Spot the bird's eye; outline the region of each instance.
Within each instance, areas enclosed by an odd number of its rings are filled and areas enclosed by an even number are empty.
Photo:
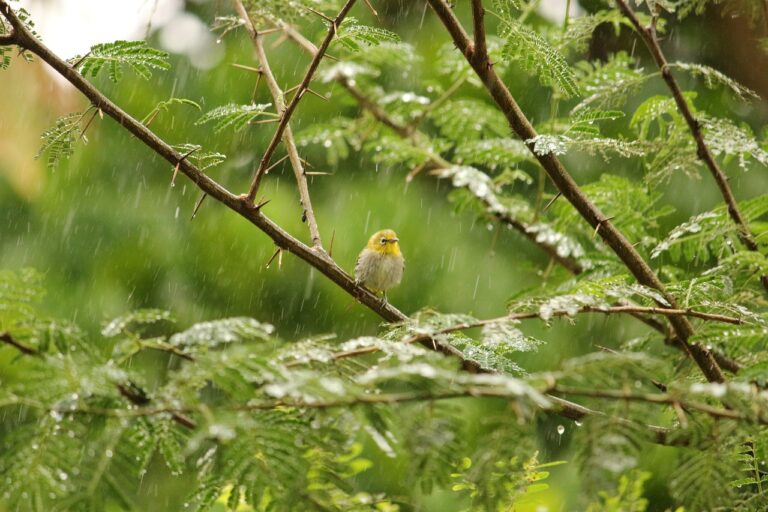
[[[382,245],[386,244],[387,239],[384,237],[383,236],[380,240],[380,242]]]

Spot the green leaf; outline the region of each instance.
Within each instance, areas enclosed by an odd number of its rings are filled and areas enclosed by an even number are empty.
[[[505,40],[503,51],[504,57],[511,61],[519,62],[523,69],[528,72],[537,75],[542,85],[551,86],[560,94],[566,98],[580,95],[579,87],[574,73],[562,55],[539,35],[527,26],[514,22],[506,23],[502,36]]]
[[[400,37],[396,34],[390,31],[376,27],[360,24],[356,18],[352,17],[347,17],[341,24],[335,37],[334,42],[342,45],[346,48],[355,52],[359,51],[364,47],[377,46],[383,43],[400,43]]]
[[[757,93],[717,70],[708,66],[692,63],[675,62],[670,64],[670,67],[690,73],[692,76],[703,79],[708,88],[714,88],[719,85],[723,86],[729,89],[741,99],[744,100],[754,99],[756,100],[760,98]]]
[[[245,128],[261,117],[266,117],[277,118],[277,115],[266,110],[271,104],[258,104],[242,105],[231,103],[216,108],[206,113],[196,121],[195,125],[202,125],[211,122],[215,122],[214,131],[217,133],[229,128],[239,131]]]
[[[125,41],[121,40],[113,42],[94,45],[88,54],[70,59],[70,63],[85,76],[97,76],[102,69],[107,68],[109,79],[117,83],[122,77],[124,66],[129,68],[144,79],[150,79],[152,69],[165,70],[171,68],[168,61],[169,53],[149,47],[145,41]]]
[[[161,112],[168,112],[172,106],[179,105],[184,105],[192,107],[202,112],[202,107],[196,102],[192,100],[184,98],[171,98],[167,100],[160,101],[150,113],[142,119],[141,123],[146,124],[151,121]]]
[[[49,169],[53,168],[63,159],[69,158],[74,152],[74,145],[80,136],[80,123],[87,112],[75,112],[61,117],[57,119],[55,126],[46,130],[41,137],[43,141],[40,149],[35,157],[37,159],[47,152],[48,156],[46,161]]]

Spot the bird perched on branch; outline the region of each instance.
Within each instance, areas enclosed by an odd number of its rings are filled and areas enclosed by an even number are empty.
[[[396,286],[400,283],[403,274],[405,262],[398,244],[399,240],[395,232],[389,228],[377,232],[371,236],[366,246],[359,254],[355,268],[355,275],[356,281],[375,293],[383,292],[385,301],[387,300],[386,291]]]

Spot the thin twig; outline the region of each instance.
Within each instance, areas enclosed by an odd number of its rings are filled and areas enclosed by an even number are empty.
[[[261,72],[259,76],[263,76],[272,96],[280,116],[280,120],[276,132],[258,166],[246,200],[253,204],[258,186],[257,182],[266,173],[266,169],[270,159],[282,136],[291,164],[297,184],[302,211],[302,219],[306,218],[313,246],[317,249],[322,249],[322,244],[318,227],[311,201],[304,169],[300,158],[291,127],[288,123],[290,115],[286,116],[288,111],[285,105],[284,95],[273,74],[264,48],[262,38],[253,25],[241,0],[234,0],[235,6],[239,16],[245,20],[245,27],[250,36],[260,63]],[[295,107],[295,101],[290,103]]]
[[[373,6],[370,0],[364,0],[364,2],[369,9],[376,18],[378,19],[378,13],[376,9]]]
[[[655,394],[630,392],[622,390],[605,390],[576,388],[557,385],[553,385],[547,391],[551,393],[597,398],[601,399],[635,401],[657,404],[678,404],[686,409],[701,412],[716,418],[721,418],[755,422],[764,425],[768,425],[768,418],[759,412],[753,416],[749,416],[735,410],[720,408],[703,403],[683,400],[669,393]]]
[[[450,6],[443,0],[427,0],[450,34],[456,46],[482,81],[493,99],[507,119],[512,129],[525,143],[563,195],[593,228],[600,226],[599,234],[605,242],[623,262],[639,283],[659,291],[671,309],[679,309],[675,298],[666,292],[664,285],[638,252],[626,238],[588,198],[562,164],[555,154],[536,154],[532,140],[538,135],[535,130],[486,56],[473,55],[473,45]],[[670,321],[686,351],[696,363],[709,381],[723,382],[726,378],[709,349],[697,343],[692,343],[688,340],[694,333],[692,326],[684,316],[670,316]]]
[[[482,4],[482,0],[471,0],[472,17],[473,21],[474,43],[473,54],[475,58],[484,59],[488,62],[488,56],[486,42],[486,37],[484,21],[485,10]]]
[[[336,34],[338,27],[357,0],[347,0],[335,19],[331,21],[328,31],[317,52],[311,62],[300,85],[296,94],[288,105],[281,109],[281,120],[261,160],[253,178],[247,197],[250,202],[254,200],[265,168],[269,165],[270,160],[286,128],[291,117],[309,84],[331,42]],[[249,32],[254,43],[260,46],[260,39],[256,32],[244,7],[241,0],[234,0],[239,15],[246,20],[246,27]],[[262,68],[265,73],[269,73],[268,67],[259,55],[262,62]],[[312,213],[310,208],[307,217]],[[319,234],[317,240],[319,241]]]
[[[39,353],[37,350],[22,343],[17,340],[8,332],[0,333],[0,341],[14,347],[21,352],[26,355],[38,355]]]
[[[361,395],[349,399],[318,401],[277,400],[271,401],[250,401],[244,404],[236,404],[220,407],[221,410],[240,412],[271,410],[278,408],[325,409],[371,405],[392,405],[411,402],[425,402],[452,399],[484,397],[514,400],[521,398],[518,393],[506,387],[497,388],[491,387],[471,386],[464,389],[434,393],[419,393],[413,392]],[[195,422],[186,416],[198,412],[200,408],[163,406],[157,407],[136,404],[137,407],[129,409],[116,409],[84,405],[67,410],[67,414],[85,414],[121,418],[131,418],[170,414],[174,419],[178,418],[189,428],[195,428]],[[553,395],[546,395],[548,404],[542,407],[544,411],[556,413],[575,421],[581,420],[587,416],[608,416],[582,405],[573,403]],[[680,435],[671,436],[675,431],[670,428],[640,423],[616,416],[615,421],[622,424],[639,426],[646,430],[649,440],[662,445],[686,445],[690,440]],[[45,411],[53,410],[43,403],[18,397],[13,397],[0,405],[22,404]],[[143,397],[134,395],[127,387],[125,397],[140,402]],[[735,414],[722,416],[733,419],[750,419],[745,417],[740,417]],[[720,413],[721,409],[711,408],[713,412]]]
[[[727,178],[714,157],[705,140],[700,123],[695,117],[683,95],[682,91],[672,73],[669,65],[659,43],[655,25],[658,15],[652,12],[652,21],[650,26],[644,27],[626,0],[616,0],[617,5],[624,15],[629,19],[651,54],[680,111],[688,126],[697,148],[697,156],[708,168],[714,179],[726,204],[729,216],[736,226],[738,235],[741,242],[749,251],[759,252],[759,248],[738,205]],[[768,274],[759,277],[763,286],[768,292]]]
[[[193,212],[191,216],[190,220],[194,220],[205,199],[208,195],[207,193],[203,192],[199,199],[197,201],[193,209]]]

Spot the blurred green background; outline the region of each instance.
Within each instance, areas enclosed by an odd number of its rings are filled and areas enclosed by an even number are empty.
[[[264,267],[275,249],[268,238],[232,212],[208,199],[194,220],[189,219],[200,193],[182,176],[170,187],[172,168],[110,120],[96,120],[88,132],[89,143],[78,147],[73,157],[54,170],[45,169],[45,159],[33,160],[39,146],[39,136],[59,115],[88,107],[81,96],[43,70],[41,64],[16,60],[0,77],[0,268],[32,267],[42,272],[48,292],[44,306],[51,316],[72,320],[95,336],[104,321],[138,307],[170,309],[180,325],[241,314],[272,323],[287,341],[334,332],[341,340],[378,331],[379,319],[303,262],[286,253],[281,266]],[[328,166],[321,148],[301,149],[315,170],[334,173],[311,179],[310,190],[325,246],[334,238],[333,256],[348,272],[371,233],[384,227],[397,230],[407,262],[403,285],[389,293],[389,300],[408,315],[424,308],[489,317],[503,314],[508,297],[541,285],[548,259],[520,235],[478,218],[472,211],[457,211],[446,197],[451,187],[423,174],[407,184],[404,177],[411,169],[373,165],[367,155],[354,153],[334,168]],[[160,101],[175,95],[200,102],[204,111],[230,102],[247,103],[252,99],[255,76],[231,64],[255,65],[252,48],[242,32],[224,38],[225,56],[212,70],[198,70],[184,57],[174,56],[172,70],[143,81],[129,75],[116,86],[103,77],[94,81],[105,93],[137,118],[143,118]],[[710,64],[765,95],[768,91],[767,61],[754,40],[763,30],[738,17],[723,16],[717,7],[672,28],[664,43],[671,59]],[[209,125],[194,126],[199,112],[181,107],[157,117],[151,128],[170,144],[193,143],[229,155],[226,162],[209,173],[232,192],[246,191],[253,168],[275,130],[272,124],[258,125],[244,132],[214,134]],[[594,350],[594,345],[613,346],[645,331],[638,322],[591,316],[578,319],[575,327],[559,322],[549,329],[536,322],[524,325],[525,331],[548,342],[536,353],[522,356],[521,365],[530,370],[557,368],[559,360]],[[382,87],[424,93],[425,81],[445,81],[431,63],[448,36],[422,2],[379,1],[380,23],[417,47],[425,62],[415,75],[384,77]],[[258,194],[271,200],[264,212],[300,239],[307,241],[293,175],[286,162],[272,170]],[[720,202],[717,192],[707,175],[696,181],[682,175],[669,183],[664,198],[678,210],[666,219],[668,228]],[[355,115],[357,108],[339,86],[318,85],[330,102],[306,94],[292,122],[295,131],[339,114]],[[759,133],[768,113],[764,103],[740,104],[719,91],[701,91],[697,103],[710,111],[746,121]],[[550,93],[533,78],[518,72],[505,77],[530,120],[545,119],[550,113]],[[639,163],[615,159],[608,163],[574,152],[564,160],[580,184],[595,181],[604,170],[640,179]],[[269,37],[272,67],[284,88],[299,82],[309,58],[287,41],[274,48]],[[586,57],[597,58],[622,48],[646,56],[628,33],[618,38],[610,27],[600,28]],[[579,485],[576,464],[554,470],[552,510],[570,510],[567,497],[557,494]],[[766,188],[765,169],[731,173],[736,196],[745,199]],[[568,451],[568,432],[559,436],[554,423],[541,426],[544,457],[572,459]],[[207,23],[228,11],[226,2],[190,2],[186,9]],[[653,449],[647,455],[658,460],[654,480],[663,481],[664,449]],[[451,494],[433,496],[429,510],[450,510]],[[629,107],[651,94],[665,94],[661,81],[652,81]],[[366,478],[390,480],[388,486],[408,485],[379,469]],[[318,42],[323,25],[312,21],[304,34]],[[256,93],[256,102],[271,101],[263,83]],[[368,12],[358,5],[353,15],[374,24]],[[550,282],[565,277],[559,269],[546,275]],[[485,99],[484,93],[467,86],[466,93]],[[661,496],[651,510],[663,510],[665,501]],[[536,184],[519,190],[534,197]],[[535,22],[543,26],[550,22],[534,16]],[[463,15],[466,1],[456,9]]]

